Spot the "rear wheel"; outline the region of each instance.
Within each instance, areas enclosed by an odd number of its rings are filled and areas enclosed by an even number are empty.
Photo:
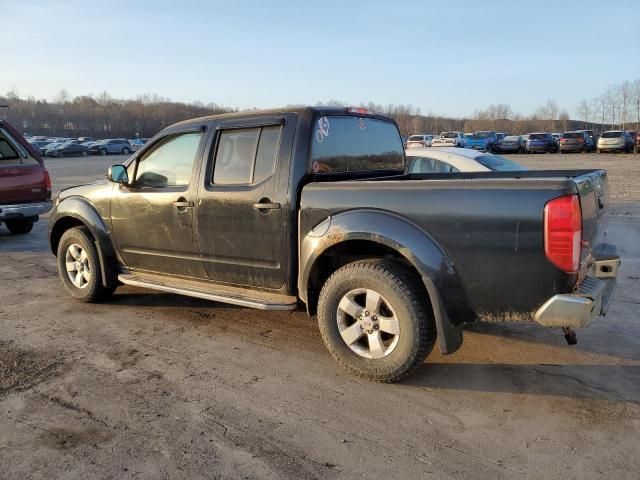
[[[379,259],[357,261],[346,265],[335,271],[323,286],[318,303],[318,319],[320,331],[326,347],[339,364],[354,374],[371,380],[383,382],[394,382],[409,374],[422,363],[434,346],[436,335],[435,323],[419,279],[415,277],[402,266],[391,261]]]
[[[27,219],[11,219],[5,221],[7,228],[11,233],[15,235],[20,234],[25,234],[31,232],[34,223],[33,220]]]
[[[86,151],[82,151],[81,155],[84,157],[86,157],[88,154],[88,152]]]
[[[108,298],[114,291],[115,287],[104,287],[100,271],[100,261],[95,243],[86,227],[76,227],[68,230],[63,234],[58,245],[57,258],[59,276],[66,291],[73,297],[83,302],[92,303]]]

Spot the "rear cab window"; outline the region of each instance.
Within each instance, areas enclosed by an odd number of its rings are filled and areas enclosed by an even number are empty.
[[[364,172],[371,171],[404,171],[405,165],[404,150],[400,134],[396,125],[390,121],[368,116],[338,115],[319,115],[314,122],[312,131],[311,146],[311,165],[313,173],[321,174],[326,173]]]
[[[5,165],[36,165],[40,163],[37,160],[27,153],[27,151],[16,141],[10,135],[4,128],[0,128],[0,166]]]

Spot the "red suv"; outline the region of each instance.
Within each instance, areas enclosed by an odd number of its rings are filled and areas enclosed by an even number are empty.
[[[0,118],[0,224],[4,223],[12,234],[22,234],[30,232],[39,215],[47,212],[52,208],[51,195],[51,180],[39,153],[34,150],[21,134],[5,121]]]

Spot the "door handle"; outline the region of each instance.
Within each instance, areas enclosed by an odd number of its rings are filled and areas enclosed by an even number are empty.
[[[255,203],[253,204],[253,208],[260,210],[265,210],[280,209],[281,206],[280,203],[260,202],[259,203]]]
[[[194,202],[188,201],[183,201],[179,200],[172,203],[173,206],[179,209],[184,208],[190,208],[194,206]]]

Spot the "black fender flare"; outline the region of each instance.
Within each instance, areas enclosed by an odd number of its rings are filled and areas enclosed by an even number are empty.
[[[307,304],[310,275],[316,262],[328,249],[340,243],[355,240],[365,240],[378,243],[392,249],[407,260],[418,272],[430,297],[438,334],[439,348],[443,354],[449,354],[454,352],[462,345],[463,335],[462,327],[451,322],[449,314],[456,310],[450,306],[459,303],[464,296],[453,264],[443,250],[431,236],[418,226],[397,214],[373,209],[357,209],[330,216],[320,223],[300,241],[300,269],[298,279],[298,289],[300,298]]]
[[[50,217],[48,228],[49,245],[53,254],[57,256],[57,245],[65,225],[69,219],[73,219],[87,227],[94,238],[100,261],[102,279],[105,286],[117,286],[117,273],[118,257],[111,240],[109,231],[103,219],[96,209],[87,199],[77,196],[71,196],[60,201],[54,208]]]

